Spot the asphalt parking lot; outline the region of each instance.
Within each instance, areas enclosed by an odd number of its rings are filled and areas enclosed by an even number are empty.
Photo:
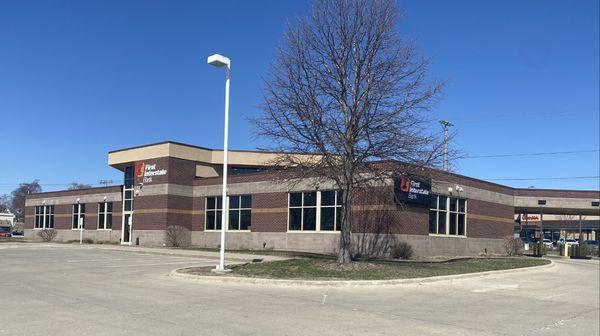
[[[598,260],[586,261],[557,260],[553,267],[480,277],[378,288],[278,288],[224,284],[209,285],[172,279],[167,274],[174,268],[215,264],[215,260],[209,258],[138,253],[133,250],[110,250],[72,245],[14,244],[0,244],[0,335],[366,335],[599,335],[600,270]]]

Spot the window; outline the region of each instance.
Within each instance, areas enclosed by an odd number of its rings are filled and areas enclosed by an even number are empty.
[[[98,223],[97,230],[112,230],[112,214],[113,202],[104,202],[102,203],[98,203]]]
[[[337,191],[331,189],[326,191],[300,192],[289,193],[288,228],[291,231],[340,231],[340,226],[339,221],[341,210],[341,194]]]
[[[40,228],[38,229],[49,228],[54,228],[54,205],[46,205],[44,206],[35,206],[34,228]]]
[[[126,189],[132,189],[134,184],[134,167],[132,166],[130,166],[125,168],[124,177],[124,185]]]
[[[133,209],[133,189],[127,190],[126,188],[124,191],[124,211],[132,211]]]
[[[252,202],[251,195],[237,195],[235,196],[228,196],[229,202],[228,230],[250,230],[251,224],[251,214]],[[206,197],[205,212],[205,230],[221,230],[222,202],[222,197],[212,196],[214,197]]]
[[[81,218],[82,224],[82,228],[86,227],[85,226],[85,204],[73,204],[72,228],[73,229],[79,229],[79,219]]]
[[[457,236],[466,236],[466,214],[467,200],[458,198],[434,195],[431,195],[430,200],[429,223],[429,233],[432,234],[450,235]]]

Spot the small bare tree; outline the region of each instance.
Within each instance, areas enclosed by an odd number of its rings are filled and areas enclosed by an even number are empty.
[[[43,229],[38,232],[38,235],[43,241],[48,242],[52,241],[56,236],[57,235],[57,231],[53,229]]]
[[[171,225],[167,227],[165,239],[166,241],[166,245],[170,247],[188,247],[190,244],[190,233],[188,229],[182,226],[176,225]]]
[[[257,135],[269,137],[272,141],[269,149],[289,153],[311,153],[315,156],[281,155],[273,164],[296,168],[295,172],[310,176],[321,176],[331,179],[342,193],[341,230],[338,261],[344,263],[351,261],[351,234],[352,216],[351,205],[356,190],[369,185],[376,179],[390,178],[389,166],[371,163],[377,160],[396,160],[421,166],[433,165],[439,158],[442,137],[432,135],[431,124],[423,112],[430,110],[440,94],[442,82],[427,82],[428,61],[420,55],[412,44],[402,39],[398,30],[399,12],[394,0],[342,0],[320,1],[316,0],[307,16],[289,27],[266,82],[262,107],[264,115],[254,120],[257,127]]]

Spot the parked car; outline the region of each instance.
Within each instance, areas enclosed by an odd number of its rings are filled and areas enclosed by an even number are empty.
[[[11,236],[11,234],[10,229],[1,227],[3,228],[0,228],[0,238],[10,238]]]
[[[588,240],[584,241],[584,244],[594,246],[598,246],[600,245],[600,241],[596,240]]]
[[[551,249],[553,246],[553,242],[549,239],[543,239],[543,243],[546,247],[547,248]]]
[[[574,245],[578,245],[579,243],[574,239],[569,238],[565,239],[566,238],[560,238],[557,242],[557,244],[565,244],[569,246]]]

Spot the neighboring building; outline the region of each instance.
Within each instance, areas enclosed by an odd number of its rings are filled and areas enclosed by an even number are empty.
[[[82,220],[85,230],[84,236],[95,240],[154,246],[164,245],[167,227],[176,225],[188,228],[191,244],[204,247],[218,247],[220,234],[222,151],[172,142],[154,144],[109,152],[108,164],[124,173],[124,185],[77,190],[40,193],[27,196],[25,228],[27,238],[36,238],[36,230],[52,227],[58,231],[57,239],[62,241],[79,239],[78,223]],[[357,250],[377,250],[379,245],[401,239],[410,242],[418,256],[445,255],[475,255],[483,252],[502,253],[502,239],[513,234],[515,213],[574,213],[594,216],[598,211],[599,191],[582,191],[517,189],[438,170],[426,169],[421,177],[401,178],[403,164],[386,162],[397,174],[399,179],[389,179],[371,187],[356,198],[352,206],[354,220],[352,231]],[[269,164],[278,154],[252,151],[230,151],[228,191],[230,202],[229,222],[226,243],[229,249],[266,249],[320,252],[335,252],[339,239],[339,197],[333,184],[323,179],[281,180],[276,173],[268,170]]]
[[[10,212],[10,210],[6,210],[5,212],[0,212],[0,227],[12,228],[15,219],[15,215]]]
[[[522,214],[518,215],[516,219],[517,231],[521,237],[539,238],[541,229],[543,226],[544,234],[544,238],[556,241],[560,238],[571,238],[579,240],[580,230],[582,240],[599,240],[598,234],[600,231],[600,216],[583,216],[569,214],[565,215],[547,214]]]

